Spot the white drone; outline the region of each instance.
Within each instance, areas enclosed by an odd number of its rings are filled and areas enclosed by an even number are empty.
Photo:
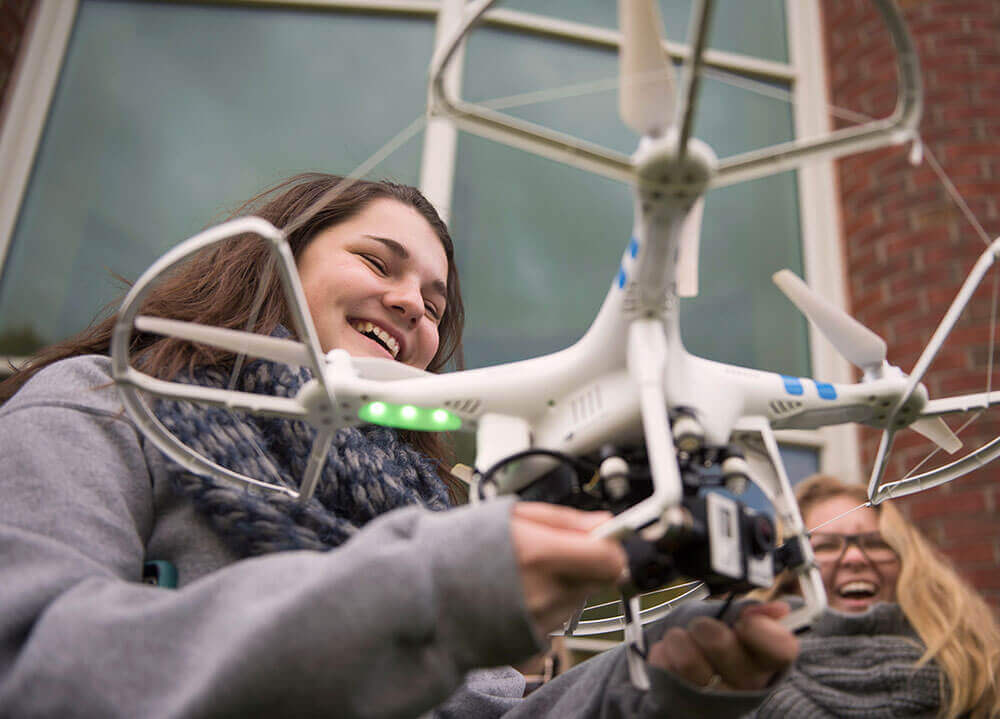
[[[910,426],[951,453],[962,446],[939,415],[988,407],[1000,401],[1000,392],[929,401],[920,379],[1000,249],[999,239],[981,257],[910,375],[887,363],[885,341],[817,295],[787,269],[774,275],[775,283],[864,375],[857,384],[833,384],[717,363],[688,354],[679,335],[678,297],[697,293],[697,247],[701,199],[708,189],[781,171],[812,161],[915,140],[923,98],[916,56],[899,12],[891,0],[876,0],[897,51],[899,98],[892,116],[855,127],[718,161],[709,146],[690,136],[712,1],[696,2],[681,92],[676,91],[672,65],[664,50],[657,7],[653,0],[620,0],[621,48],[620,112],[626,124],[642,136],[630,158],[451,97],[442,78],[463,37],[495,0],[480,0],[467,9],[465,18],[431,64],[431,113],[449,118],[460,128],[628,183],[634,187],[635,225],[612,286],[592,326],[575,345],[551,355],[499,366],[437,375],[386,359],[352,358],[343,349],[322,353],[284,233],[255,216],[232,220],[189,239],[158,260],[131,289],[120,310],[112,339],[113,372],[128,412],[155,445],[191,472],[248,483],[309,500],[337,429],[368,422],[410,429],[476,432],[476,456],[471,501],[527,490],[550,475],[563,458],[598,457],[586,491],[609,500],[637,496],[595,533],[623,539],[640,536],[662,548],[700,527],[704,557],[702,571],[720,583],[766,586],[773,582],[774,553],[764,537],[756,548],[748,539],[746,509],[725,494],[707,493],[696,513],[690,478],[703,479],[700,467],[714,464],[722,482],[754,481],[771,501],[787,539],[780,564],[797,571],[805,604],[786,621],[794,628],[806,624],[826,606],[825,592],[778,450],[773,429],[810,429],[852,421],[884,429],[868,492],[872,503],[929,488],[961,476],[1000,455],[1000,437],[948,465],[894,483],[881,483],[894,433]],[[147,292],[161,274],[208,246],[243,233],[257,233],[273,249],[298,341],[136,314]],[[298,492],[234,472],[208,460],[181,443],[155,418],[140,392],[309,422],[318,433]],[[129,343],[135,329],[308,368],[313,376],[295,398],[280,398],[154,379],[130,366]],[[637,598],[626,596],[626,639],[641,647]],[[603,451],[607,447],[642,447],[639,473],[634,455]],[[634,682],[644,685],[641,662],[630,655]],[[647,491],[633,495],[635,479],[641,473]]]

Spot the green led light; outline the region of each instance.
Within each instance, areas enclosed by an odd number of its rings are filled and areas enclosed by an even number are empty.
[[[424,408],[411,405],[396,405],[388,402],[376,401],[362,406],[358,413],[360,419],[369,423],[396,428],[423,431],[451,431],[459,429],[462,424],[461,418],[446,409],[440,408]]]

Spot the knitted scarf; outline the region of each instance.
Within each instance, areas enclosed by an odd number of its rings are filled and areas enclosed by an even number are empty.
[[[757,719],[772,717],[887,719],[891,717],[936,717],[940,704],[940,668],[933,662],[917,668],[916,663],[925,650],[897,604],[876,604],[863,614],[847,614],[829,610],[816,621],[811,630],[800,638],[800,653],[794,667],[753,715]]]
[[[168,470],[174,490],[188,497],[239,554],[249,556],[291,549],[327,550],[346,541],[371,519],[395,508],[417,504],[436,511],[448,507],[447,489],[435,470],[434,463],[399,439],[392,429],[368,426],[337,431],[313,497],[306,504],[275,491],[194,475],[171,461]],[[159,400],[153,405],[154,413],[176,438],[206,458],[222,466],[260,480],[296,489],[304,472],[316,430],[302,421],[260,416],[185,401]],[[245,366],[235,389],[253,393],[292,397],[311,376],[309,370],[266,361],[256,361]],[[229,375],[209,366],[177,380],[212,387],[226,387]]]

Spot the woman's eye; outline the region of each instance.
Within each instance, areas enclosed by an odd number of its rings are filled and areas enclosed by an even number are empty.
[[[383,275],[388,274],[388,269],[386,264],[377,256],[368,254],[362,254],[361,257],[373,267],[378,272]]]
[[[819,553],[828,553],[839,552],[840,547],[840,543],[834,540],[827,539],[813,540],[813,551]]]
[[[434,305],[427,303],[425,307],[426,312],[429,317],[436,322],[440,320],[440,313]]]

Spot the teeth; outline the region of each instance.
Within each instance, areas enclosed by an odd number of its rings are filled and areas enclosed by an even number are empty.
[[[862,594],[875,595],[877,588],[873,583],[865,581],[854,581],[842,586],[837,590],[842,597],[849,594]]]
[[[351,326],[361,333],[371,335],[379,340],[388,350],[394,359],[399,354],[399,345],[395,338],[383,329],[369,321],[352,321]]]

